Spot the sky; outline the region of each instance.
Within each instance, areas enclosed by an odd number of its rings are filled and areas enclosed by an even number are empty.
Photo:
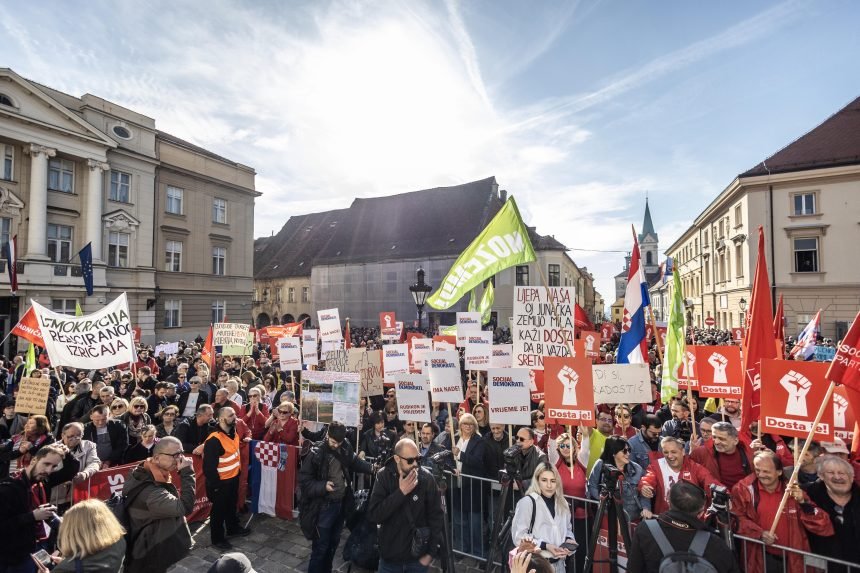
[[[575,263],[590,270],[608,307],[614,300],[614,275],[623,269],[624,253],[632,248],[631,223],[641,230],[646,193],[663,251],[735,177],[805,133],[859,95],[860,3],[849,0],[747,1],[718,2],[589,0],[580,2],[500,0],[376,1],[142,1],[0,2],[0,64],[28,78],[76,96],[91,93],[156,119],[156,127],[256,169],[255,238],[276,233],[292,215],[349,207],[354,197],[380,196],[494,177],[517,201],[526,223],[566,244]]]

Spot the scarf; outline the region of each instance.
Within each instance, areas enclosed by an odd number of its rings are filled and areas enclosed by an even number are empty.
[[[156,465],[151,457],[143,462],[143,467],[150,472],[157,483],[171,483],[172,477],[170,472],[162,469]]]

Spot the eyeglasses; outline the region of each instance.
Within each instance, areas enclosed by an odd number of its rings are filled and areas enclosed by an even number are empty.
[[[125,406],[121,405],[114,405],[116,406],[112,406],[111,409],[112,411],[121,410],[125,408]]]
[[[517,436],[516,440],[519,442],[524,442],[530,439],[531,438],[526,438],[519,436]]]
[[[172,454],[168,453],[161,453],[161,455],[169,456],[170,457],[174,458],[174,460],[178,460],[182,458],[184,453],[180,451]]]
[[[408,464],[410,465],[414,464],[420,460],[420,456],[416,457],[409,457],[397,456],[402,460]]]
[[[571,447],[571,445],[566,443],[562,444],[558,444],[558,448],[561,449],[570,449]]]
[[[598,417],[598,421],[600,422],[611,423],[613,422],[613,419],[611,418],[602,417]]]
[[[146,407],[146,405],[138,404],[133,406],[134,409],[145,409]]]
[[[171,417],[175,417],[176,415],[176,413],[172,412],[167,412],[163,413],[164,418],[165,417],[169,416]]]

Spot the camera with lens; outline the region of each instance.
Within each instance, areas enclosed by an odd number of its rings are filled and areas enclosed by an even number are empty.
[[[522,448],[518,445],[513,445],[503,451],[504,468],[509,478],[515,480],[522,479],[521,473],[522,467]]]
[[[711,507],[717,510],[725,510],[730,500],[730,495],[727,488],[724,486],[713,484],[710,487],[710,491],[712,500]]]
[[[679,438],[685,442],[689,442],[691,438],[692,434],[692,424],[690,420],[684,420],[679,422]]]
[[[451,451],[447,450],[443,450],[433,455],[429,458],[430,464],[429,468],[438,484],[444,479],[445,472],[453,472],[456,468],[456,462]]]
[[[602,468],[600,485],[608,492],[613,493],[617,487],[618,481],[623,474],[622,470],[613,465],[608,464],[604,464]]]

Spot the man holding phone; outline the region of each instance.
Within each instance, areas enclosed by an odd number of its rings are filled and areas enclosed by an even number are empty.
[[[124,569],[128,573],[145,571],[149,573],[162,573],[189,553],[193,542],[185,517],[193,510],[195,501],[195,478],[192,459],[184,456],[182,442],[177,438],[169,436],[161,439],[152,447],[152,456],[143,462],[130,473],[123,487],[123,494],[128,505],[130,544]],[[181,483],[181,493],[170,480],[173,471],[179,471]],[[147,535],[139,535],[145,526]]]
[[[0,537],[3,541],[4,549],[0,553],[0,570],[4,573],[30,573],[36,571],[36,565],[31,555],[41,549],[46,549],[51,529],[50,522],[56,518],[56,507],[49,504],[46,492],[46,485],[51,486],[51,477],[68,453],[68,449],[60,444],[51,444],[38,450],[26,469],[0,482]]]

